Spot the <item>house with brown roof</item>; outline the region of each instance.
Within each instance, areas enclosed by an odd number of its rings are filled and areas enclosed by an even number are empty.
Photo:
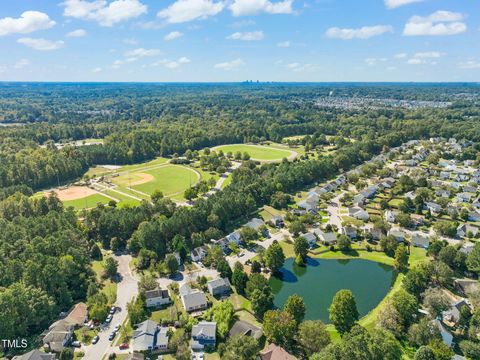
[[[297,358],[290,354],[284,349],[272,343],[267,348],[263,350],[259,353],[258,360],[296,360]]]
[[[88,313],[87,306],[85,303],[81,302],[76,304],[67,316],[63,319],[67,322],[71,324],[77,325],[81,325],[85,323],[87,321],[88,317]]]

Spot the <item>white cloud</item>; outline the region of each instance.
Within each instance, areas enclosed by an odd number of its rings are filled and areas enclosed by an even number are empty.
[[[385,0],[385,6],[390,9],[393,9],[402,6],[414,3],[423,2],[423,0]]]
[[[7,17],[0,19],[0,36],[17,33],[18,34],[25,34],[33,32],[39,30],[47,29],[52,27],[56,24],[55,21],[51,20],[47,14],[41,12],[35,11],[26,11],[21,14],[20,18]]]
[[[238,68],[243,66],[247,64],[241,59],[239,58],[228,62],[218,63],[214,65],[214,68],[228,71],[238,69]]]
[[[83,37],[87,35],[87,32],[83,29],[79,29],[72,31],[66,34],[67,37]]]
[[[473,60],[469,60],[462,62],[458,63],[458,67],[461,69],[480,69],[480,62]]]
[[[394,58],[397,59],[402,59],[407,57],[409,55],[406,53],[398,53],[394,55]]]
[[[103,69],[101,67],[97,67],[93,69],[92,70],[93,73],[97,73],[102,72]]]
[[[112,65],[113,70],[114,69],[117,69],[121,67],[121,64],[122,66],[125,62],[121,60],[115,60]]]
[[[295,72],[302,72],[315,70],[318,67],[314,65],[309,63],[303,64],[296,62],[287,64],[286,63],[286,67],[291,70]]]
[[[138,0],[117,0],[109,2],[105,0],[95,0],[91,1],[83,0],[66,0],[61,4],[65,7],[64,12],[64,16],[80,19],[94,21],[98,22],[100,25],[110,27],[117,23],[131,19],[147,13],[147,6],[143,4]]]
[[[294,0],[287,0],[276,2],[272,2],[268,0],[234,0],[233,4],[231,4],[229,8],[234,16],[254,15],[262,12],[272,14],[289,14],[293,13],[292,4]]]
[[[291,46],[291,42],[289,41],[285,41],[277,43],[277,47],[284,48],[289,48]]]
[[[215,2],[211,0],[176,0],[173,4],[157,13],[157,16],[165,20],[170,23],[181,23],[199,19],[205,19],[211,16],[213,16],[221,12],[225,6],[225,2]]]
[[[263,31],[255,31],[251,32],[236,32],[227,37],[227,39],[237,40],[248,41],[258,41],[264,39],[264,35]]]
[[[163,66],[169,69],[176,69],[180,67],[182,65],[190,63],[192,61],[188,58],[186,57],[182,57],[177,60],[173,60],[163,59],[156,62],[151,65],[152,66]]]
[[[41,38],[21,38],[17,40],[17,42],[33,49],[43,51],[55,50],[63,47],[65,42],[61,41],[52,41]]]
[[[375,66],[376,65],[380,62],[385,62],[389,59],[385,58],[367,58],[363,60],[367,65],[371,66]]]
[[[20,59],[15,63],[13,67],[16,69],[21,69],[29,65],[30,65],[30,61],[27,59]]]
[[[437,51],[432,51],[430,52],[419,52],[414,55],[415,58],[439,58],[443,56],[445,54]]]
[[[164,36],[164,40],[167,41],[171,41],[179,38],[183,36],[184,34],[178,31],[174,31]]]
[[[403,33],[404,36],[444,36],[460,34],[466,31],[467,27],[461,20],[463,20],[463,15],[459,13],[447,11],[437,11],[426,17],[416,16],[411,17],[405,25]]]
[[[139,48],[132,50],[128,51],[125,53],[126,61],[128,62],[132,62],[136,61],[141,58],[148,57],[158,56],[161,53],[159,49],[152,49]]]
[[[407,64],[414,65],[419,65],[424,64],[435,65],[437,61],[433,61],[430,59],[437,59],[445,55],[446,54],[436,51],[433,51],[429,52],[419,52],[415,53],[413,57],[408,60],[407,59]]]
[[[360,39],[368,39],[368,38],[384,34],[384,33],[393,32],[392,26],[386,25],[377,25],[373,26],[367,26],[360,28],[355,29],[353,28],[344,28],[332,27],[327,30],[326,35],[328,38],[332,38],[345,40],[349,40],[357,38]]]

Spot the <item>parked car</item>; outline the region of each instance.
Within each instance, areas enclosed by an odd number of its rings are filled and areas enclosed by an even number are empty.
[[[106,323],[110,323],[111,322],[113,317],[111,316],[113,315],[108,315],[106,319]]]
[[[110,342],[111,341],[115,338],[116,334],[116,332],[112,332],[109,336],[108,338]]]
[[[127,343],[123,343],[118,347],[122,350],[127,349],[129,348],[129,344]]]
[[[97,334],[92,340],[92,344],[96,344],[99,340],[99,336]]]
[[[116,307],[114,306],[112,306],[109,313],[112,315],[116,312]]]
[[[81,347],[81,342],[79,341],[73,341],[72,344],[73,347]]]
[[[114,332],[118,332],[119,328],[120,330],[121,325],[117,324],[114,328],[113,330]]]

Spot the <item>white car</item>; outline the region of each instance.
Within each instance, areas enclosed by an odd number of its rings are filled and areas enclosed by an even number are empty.
[[[120,326],[119,324],[115,326],[113,330],[114,332],[118,332],[119,328],[120,330],[121,324]]]

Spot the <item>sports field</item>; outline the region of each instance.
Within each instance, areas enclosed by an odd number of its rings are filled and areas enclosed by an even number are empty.
[[[253,160],[266,161],[278,161],[284,158],[291,158],[297,155],[295,151],[281,149],[267,146],[259,145],[237,144],[230,145],[224,145],[213,148],[215,151],[221,150],[225,153],[232,152],[234,155],[237,151],[242,153],[247,152]]]
[[[197,183],[201,176],[195,171],[186,167],[177,165],[166,165],[157,168],[145,170],[140,170],[137,172],[128,173],[112,179],[112,182],[122,188],[129,187],[142,193],[150,195],[156,190],[162,191],[165,196],[170,196],[184,192],[189,187]]]
[[[106,204],[113,199],[111,199],[100,194],[101,193],[95,193],[97,194],[93,194],[86,197],[80,198],[73,200],[69,200],[63,201],[64,206],[67,207],[74,207],[76,211],[77,210],[87,209],[96,207],[98,203]]]

